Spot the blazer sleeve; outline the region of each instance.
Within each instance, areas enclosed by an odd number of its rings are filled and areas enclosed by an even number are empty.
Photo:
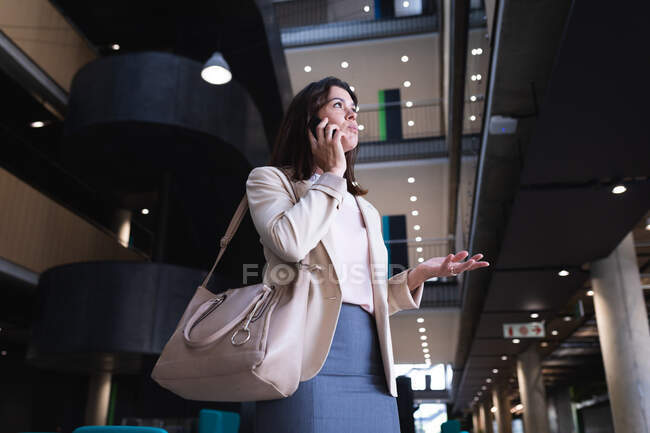
[[[419,309],[423,292],[424,282],[419,285],[415,290],[410,291],[407,282],[408,273],[415,268],[410,268],[397,274],[388,279],[388,298],[389,316],[402,310],[411,309]]]
[[[277,256],[288,262],[297,262],[304,258],[326,234],[335,216],[338,212],[347,190],[347,182],[345,178],[329,173],[323,173],[298,202],[294,202],[292,188],[284,174],[276,166],[255,167],[250,173],[246,183],[247,198],[252,219],[263,245],[274,251]]]

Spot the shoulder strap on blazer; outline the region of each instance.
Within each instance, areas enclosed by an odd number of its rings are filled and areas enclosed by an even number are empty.
[[[245,193],[237,208],[226,230],[226,232],[220,241],[220,250],[214,264],[202,283],[201,287],[205,288],[209,281],[215,269],[226,249],[230,241],[234,236],[240,225],[248,209],[247,195]],[[298,202],[300,198],[297,193],[289,175],[285,169],[278,167],[287,178],[292,189],[296,202]]]

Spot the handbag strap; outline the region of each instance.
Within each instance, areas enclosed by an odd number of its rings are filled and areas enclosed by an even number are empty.
[[[226,230],[226,232],[220,241],[220,250],[216,259],[211,269],[200,286],[205,289],[215,269],[226,249],[230,241],[234,236],[239,227],[248,208],[247,196],[245,193],[237,208]],[[287,178],[292,189],[296,201],[297,203],[300,199],[291,180],[291,178],[284,168],[278,167],[284,174]]]

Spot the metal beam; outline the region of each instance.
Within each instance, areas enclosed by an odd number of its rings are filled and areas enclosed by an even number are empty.
[[[64,118],[68,102],[68,94],[42,69],[9,38],[5,33],[0,30],[0,68],[13,79],[19,83],[42,102],[47,108],[60,118]]]
[[[466,55],[468,40],[469,6],[469,0],[459,0],[449,2],[449,76],[447,126],[446,140],[449,153],[449,207],[448,234],[456,234],[456,221],[460,173],[461,153],[461,142],[463,123],[464,98],[466,65]],[[450,240],[450,250],[453,250],[454,243]]]

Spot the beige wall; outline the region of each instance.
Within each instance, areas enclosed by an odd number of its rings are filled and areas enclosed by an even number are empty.
[[[4,33],[54,80],[68,93],[74,74],[83,66],[97,57],[86,41],[47,0],[0,0],[0,30]]]
[[[124,260],[143,261],[147,259],[138,252],[125,248],[119,244],[115,236],[103,231],[52,200],[0,167],[0,257],[38,273],[55,266],[69,263],[106,260]]]

